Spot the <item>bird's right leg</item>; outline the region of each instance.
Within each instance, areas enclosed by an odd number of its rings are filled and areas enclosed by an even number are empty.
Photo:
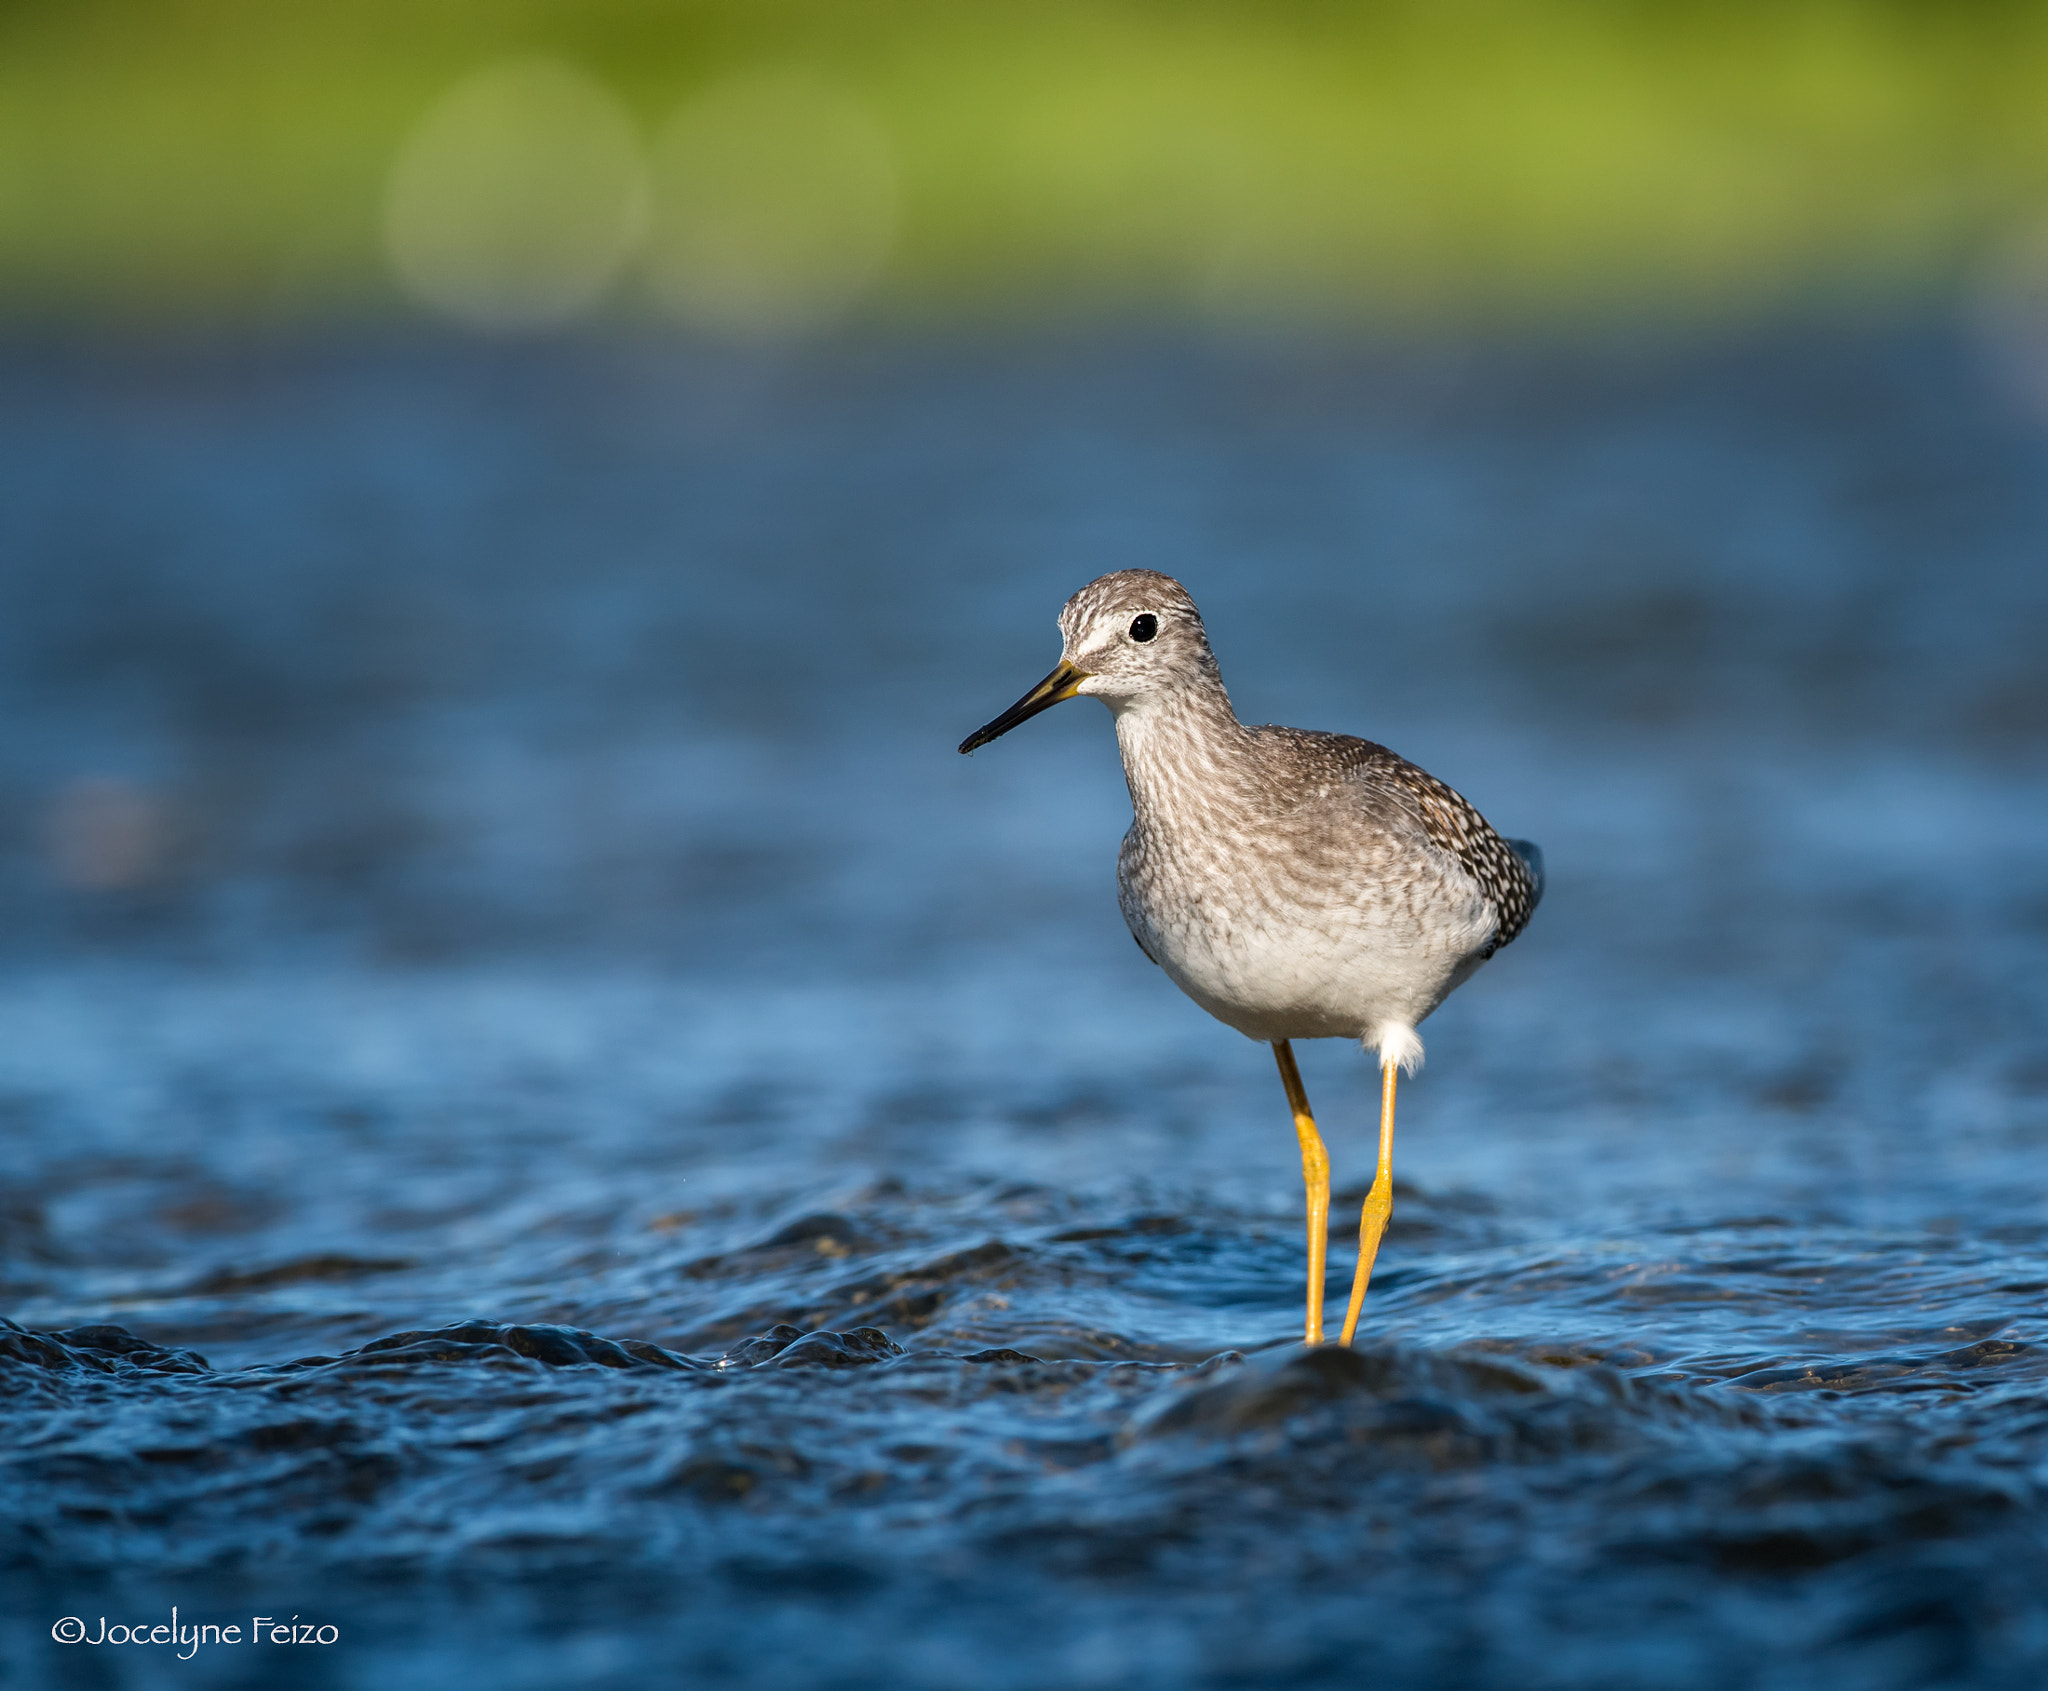
[[[1391,1212],[1391,1162],[1397,1079],[1401,1062],[1391,1054],[1382,1054],[1382,1104],[1378,1157],[1375,1178],[1362,1207],[1359,1257],[1340,1342],[1345,1348],[1351,1346],[1379,1247]]]
[[[1313,1117],[1289,1042],[1281,1039],[1272,1044],[1300,1143],[1305,1188],[1308,1257],[1305,1342],[1313,1345],[1323,1343],[1323,1304],[1325,1284],[1330,1184],[1327,1153]]]

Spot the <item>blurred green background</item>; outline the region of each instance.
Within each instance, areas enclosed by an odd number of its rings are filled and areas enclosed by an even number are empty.
[[[1751,314],[1803,301],[1912,303],[2029,266],[2048,207],[2048,6],[1851,0],[1441,0],[1346,6],[1306,0],[989,5],[956,0],[374,0],[281,6],[273,0],[12,0],[0,10],[0,309],[17,318],[274,320],[429,308],[489,328],[545,327],[590,314],[669,316],[711,332],[780,336],[852,314],[929,317],[1124,311],[1398,321]]]

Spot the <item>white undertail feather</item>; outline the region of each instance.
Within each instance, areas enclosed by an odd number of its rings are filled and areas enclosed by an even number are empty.
[[[1363,1043],[1364,1048],[1377,1050],[1382,1069],[1397,1065],[1410,1077],[1419,1069],[1424,1059],[1424,1044],[1413,1028],[1389,1023],[1376,1027]]]

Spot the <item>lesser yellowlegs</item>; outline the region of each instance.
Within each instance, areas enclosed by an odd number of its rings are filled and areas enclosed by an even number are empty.
[[[1134,812],[1117,864],[1122,912],[1141,950],[1209,1014],[1273,1048],[1300,1140],[1307,1198],[1308,1279],[1306,1341],[1321,1343],[1330,1168],[1289,1043],[1295,1038],[1348,1037],[1377,1052],[1382,1070],[1379,1160],[1361,1217],[1359,1258],[1340,1342],[1350,1345],[1391,1206],[1391,1155],[1397,1076],[1422,1060],[1416,1026],[1527,923],[1543,892],[1542,854],[1531,842],[1504,840],[1458,792],[1381,746],[1349,736],[1238,722],[1192,597],[1169,575],[1129,569],[1095,579],[1068,600],[1059,618],[1063,658],[1049,676],[958,748],[968,754],[1064,698],[1099,696],[1113,711]]]

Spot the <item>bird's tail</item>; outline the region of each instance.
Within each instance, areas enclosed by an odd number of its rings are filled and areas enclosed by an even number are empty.
[[[1542,898],[1545,886],[1544,856],[1540,847],[1532,841],[1516,839],[1504,841],[1522,861],[1529,873],[1533,886],[1530,908],[1532,913]]]

